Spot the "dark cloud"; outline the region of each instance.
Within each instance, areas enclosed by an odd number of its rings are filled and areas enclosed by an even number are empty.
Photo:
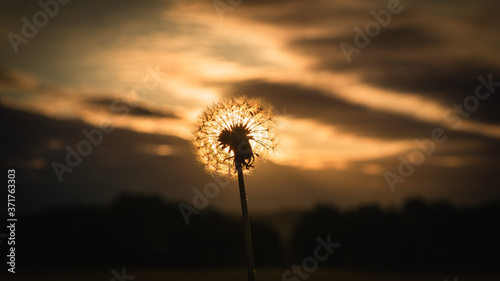
[[[0,85],[8,87],[16,87],[21,84],[21,82],[19,78],[14,76],[11,72],[5,71],[0,71]]]
[[[0,84],[1,90],[7,89],[9,90],[32,89],[37,88],[39,85],[38,81],[34,78],[25,73],[0,70]]]
[[[339,46],[343,41],[354,46],[353,40],[354,32],[350,35],[299,39],[292,43],[292,47],[302,53],[317,54],[317,69],[328,70],[334,72],[353,72],[359,74],[363,82],[379,87],[396,91],[421,95],[439,102],[443,105],[451,108],[456,103],[461,104],[466,97],[474,94],[475,89],[479,82],[478,76],[486,77],[492,73],[494,81],[500,81],[500,68],[489,62],[480,59],[464,58],[451,59],[438,48],[444,47],[442,40],[429,28],[421,26],[409,25],[411,26],[389,27],[381,31],[380,35],[372,39],[371,43],[358,54],[352,54],[350,63],[347,62]],[[486,101],[481,103],[480,107],[472,114],[471,119],[494,123],[500,123],[500,115],[496,110],[500,105],[500,99],[497,95],[493,95]]]
[[[376,62],[372,60],[371,69],[365,68],[362,70],[363,80],[371,84],[396,91],[416,93],[438,101],[442,104],[450,108],[455,104],[462,104],[468,96],[474,96],[476,87],[480,84],[478,77],[481,76],[487,80],[489,75],[492,75],[493,81],[500,81],[500,70],[486,64],[480,64],[471,61],[459,62],[459,61],[447,63],[415,61],[410,62],[401,60],[382,59]],[[500,98],[493,93],[487,100],[480,102],[478,109],[471,114],[471,119],[492,123],[500,123],[500,115],[496,109],[500,107]],[[384,71],[376,71],[376,68],[384,66]],[[485,93],[485,87],[480,93]]]
[[[428,47],[432,47],[437,45],[443,43],[443,39],[440,39],[438,35],[434,33],[432,29],[422,25],[414,25],[392,26],[386,28],[382,28],[378,36],[372,38],[372,41],[369,46],[375,49],[384,49],[390,51],[403,51],[406,49],[413,49],[413,50],[421,48],[425,50]],[[353,41],[352,37],[350,41]]]
[[[273,24],[288,28],[300,27],[313,28],[321,28],[332,29],[340,27],[351,28],[358,22],[364,21],[369,15],[369,10],[384,7],[376,3],[368,2],[361,4],[347,5],[342,1],[297,1],[299,0],[289,1],[280,0],[278,1],[250,1],[242,3],[243,11],[237,13],[242,17],[246,17],[252,20]]]
[[[407,55],[412,54],[413,56],[404,61],[404,57],[402,64],[411,69],[412,62],[419,62],[418,55],[426,55],[431,60],[436,58],[434,48],[442,42],[438,35],[434,34],[432,30],[424,26],[418,25],[405,25],[401,26],[390,26],[383,28],[377,36],[370,38],[368,43],[365,47],[355,44],[354,39],[357,33],[352,29],[343,35],[321,36],[309,38],[300,38],[290,43],[290,46],[300,52],[310,54],[318,54],[316,68],[334,71],[343,70],[356,70],[364,66],[370,68],[374,67],[373,62],[380,62],[380,65],[374,65],[379,67],[384,66],[391,66],[391,61],[383,61],[390,59],[396,61]],[[351,62],[347,61],[340,47],[340,43],[346,43],[358,49],[360,53],[351,55]]]
[[[419,56],[426,55],[428,60],[436,59],[434,47],[442,43],[442,39],[429,28],[422,25],[408,24],[406,25],[393,25],[383,28],[377,36],[370,38],[366,46],[357,45],[354,40],[357,33],[353,29],[349,29],[346,33],[341,35],[321,36],[306,38],[299,38],[289,44],[292,48],[302,53],[313,54],[318,54],[316,68],[334,71],[356,70],[363,67],[371,68],[385,66],[391,67],[392,61],[383,61],[391,59],[395,61],[402,59],[402,64],[411,69],[412,63],[420,61]],[[359,54],[354,53],[350,56],[351,62],[348,62],[340,46],[341,43],[345,43],[359,50]],[[380,65],[371,65],[375,63],[380,62]],[[363,34],[367,34],[366,33],[361,26]],[[379,68],[379,72],[384,68]]]
[[[102,98],[92,99],[88,102],[91,104],[100,106],[111,112],[115,114],[124,114],[125,107],[128,113],[126,114],[131,115],[149,117],[176,118],[180,118],[175,113],[163,108],[159,105],[154,105],[156,106],[142,104],[139,102],[136,104],[130,103],[126,103],[120,99]]]
[[[173,1],[150,0],[138,2],[131,0],[120,1],[114,0],[103,2],[93,0],[88,1],[66,1],[69,3],[63,4],[58,3],[58,9],[50,5],[51,10],[57,10],[57,13],[48,21],[57,21],[58,18],[68,20],[68,24],[73,26],[81,24],[83,19],[87,24],[94,25],[98,25],[106,22],[113,23],[126,22],[132,18],[141,18],[146,15],[150,16],[154,14],[158,15],[162,12],[157,7],[169,7]],[[34,13],[43,10],[38,0],[26,0],[24,1],[10,1],[2,3],[2,16],[3,22],[10,23],[12,27],[18,24],[22,25],[21,17],[24,16],[31,20]],[[87,21],[90,17],[94,21]]]
[[[77,202],[103,203],[109,200],[121,190],[154,191],[174,197],[185,192],[177,186],[183,186],[177,180],[181,179],[189,186],[200,185],[197,180],[191,181],[192,177],[182,175],[192,170],[202,171],[190,158],[194,158],[188,148],[188,143],[179,137],[150,134],[140,134],[124,129],[115,129],[109,133],[102,133],[102,141],[97,145],[92,145],[90,154],[82,157],[81,164],[71,168],[72,172],[63,174],[64,181],[60,184],[51,165],[54,161],[67,165],[68,146],[77,152],[82,142],[88,142],[88,137],[82,132],[96,132],[97,128],[78,120],[57,120],[31,113],[11,109],[0,106],[1,128],[3,132],[17,131],[15,134],[10,134],[2,140],[0,166],[5,169],[16,169],[19,179],[18,195],[24,201],[19,207],[20,212],[34,210],[52,205],[65,205]],[[162,156],[146,153],[141,149],[141,145],[168,145],[181,149],[175,156]],[[164,177],[165,172],[179,175],[178,179]],[[39,167],[29,164],[35,160]],[[186,189],[185,196],[191,189]]]
[[[227,93],[235,96],[243,93],[250,96],[259,96],[268,99],[280,111],[286,106],[287,113],[298,118],[313,118],[321,122],[337,126],[346,132],[353,133],[357,135],[373,137],[384,139],[416,138],[428,135],[435,128],[432,124],[423,123],[413,119],[399,115],[370,109],[365,107],[353,104],[316,89],[307,88],[296,84],[274,83],[263,80],[252,80],[233,84]]]
[[[0,42],[0,59],[5,67],[17,69],[37,74],[42,80],[58,84],[80,83],[89,72],[94,73],[102,71],[102,65],[83,66],[75,62],[86,57],[93,57],[97,53],[110,49],[129,46],[131,40],[139,36],[146,38],[143,42],[147,45],[147,38],[151,33],[164,32],[171,33],[177,27],[173,24],[166,24],[163,12],[172,6],[172,1],[153,0],[140,2],[136,1],[70,1],[64,5],[60,5],[58,12],[53,17],[49,17],[47,24],[38,28],[36,34],[31,37],[26,44],[22,43],[18,47],[20,53],[16,54],[10,40],[5,36]],[[21,36],[24,23],[21,19],[25,16],[31,22],[34,14],[42,10],[37,0],[26,1],[7,1],[0,11],[0,22],[7,35],[10,31]],[[98,84],[97,79],[88,82],[94,85]]]

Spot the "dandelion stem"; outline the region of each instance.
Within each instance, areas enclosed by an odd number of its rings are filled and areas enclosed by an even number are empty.
[[[242,165],[238,165],[237,170],[238,168],[238,177],[240,196],[242,212],[243,222],[243,226],[245,239],[246,249],[247,266],[248,276],[248,281],[255,281],[255,269],[254,265],[253,252],[251,232],[247,206],[247,199],[244,182],[243,176]]]

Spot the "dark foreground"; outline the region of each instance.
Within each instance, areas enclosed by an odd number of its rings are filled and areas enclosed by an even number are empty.
[[[19,272],[15,274],[0,273],[0,280],[19,280],[28,281],[32,280],[43,281],[77,281],[100,280],[104,281],[133,280],[140,281],[144,280],[151,281],[214,281],[235,280],[242,281],[246,280],[246,269],[208,270],[158,270],[132,269],[126,268],[126,275],[121,278],[117,278],[109,271],[102,270],[89,272],[88,271],[56,272],[45,271],[41,272]],[[396,274],[350,271],[346,270],[320,269],[318,271],[312,272],[306,280],[311,281],[328,281],[332,280],[339,281],[383,281],[443,281],[447,279],[449,281],[465,281],[469,280],[474,281],[495,281],[500,280],[500,275],[494,274],[487,274],[483,275],[479,274],[442,273],[424,274],[416,273]],[[282,279],[282,273],[290,268],[282,268],[278,269],[266,269],[257,271],[256,281],[275,281],[284,280],[295,281],[304,280],[295,276]],[[117,268],[117,272],[121,273],[121,268]]]

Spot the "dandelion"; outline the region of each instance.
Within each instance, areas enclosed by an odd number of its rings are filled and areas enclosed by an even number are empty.
[[[266,156],[267,152],[275,148],[276,144],[276,138],[274,134],[275,123],[272,107],[260,99],[252,99],[243,97],[225,100],[208,107],[200,116],[198,122],[198,126],[194,133],[194,138],[193,142],[197,149],[198,159],[205,165],[206,169],[212,172],[234,176],[241,165],[245,174],[249,173],[253,167],[256,157],[262,158]]]
[[[243,177],[243,173],[248,173],[253,169],[256,157],[261,158],[265,157],[268,151],[273,150],[277,144],[274,132],[275,123],[271,106],[260,99],[252,99],[244,97],[225,100],[211,105],[200,115],[197,128],[194,132],[193,142],[197,149],[198,158],[205,166],[208,171],[215,173],[233,176],[237,173],[239,187],[246,246],[248,277],[249,281],[255,281],[255,274],[251,234],[247,206],[247,200]]]

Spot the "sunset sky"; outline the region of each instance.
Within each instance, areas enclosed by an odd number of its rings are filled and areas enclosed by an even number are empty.
[[[321,201],[346,207],[368,202],[394,206],[411,196],[449,200],[461,204],[476,204],[500,199],[498,171],[500,166],[500,75],[500,35],[499,1],[467,1],[264,1],[246,0],[222,13],[211,1],[74,1],[49,7],[53,14],[44,19],[38,1],[7,1],[0,10],[0,30],[4,37],[0,42],[0,103],[7,119],[2,124],[21,122],[14,117],[24,116],[19,111],[37,114],[20,135],[8,137],[10,147],[3,147],[1,151],[20,151],[2,155],[2,166],[26,169],[26,188],[48,205],[72,202],[100,202],[122,191],[157,192],[170,199],[191,202],[193,188],[201,189],[211,179],[195,161],[189,142],[198,115],[206,106],[223,98],[242,95],[265,98],[273,104],[279,116],[280,143],[276,151],[248,177],[249,207],[263,211],[281,208],[307,208]],[[51,165],[55,161],[64,163],[66,145],[74,146],[85,138],[80,132],[104,125],[113,125],[117,130],[105,135],[103,144],[95,147],[83,164],[64,176],[64,181],[59,183]],[[211,203],[215,208],[237,211],[236,189],[225,188]],[[397,175],[401,160],[414,161],[415,171],[391,189],[386,179],[387,171]],[[419,166],[412,152],[419,148],[415,140],[436,146]],[[358,49],[347,58],[340,46],[343,42]],[[384,27],[376,23],[373,14],[390,15]],[[369,41],[364,47],[355,44],[360,29]],[[25,16],[31,24],[36,13],[37,30],[23,28]],[[431,140],[436,129],[447,139],[440,143]],[[387,12],[389,6],[397,9],[397,13]],[[123,150],[131,156],[124,162]]]

